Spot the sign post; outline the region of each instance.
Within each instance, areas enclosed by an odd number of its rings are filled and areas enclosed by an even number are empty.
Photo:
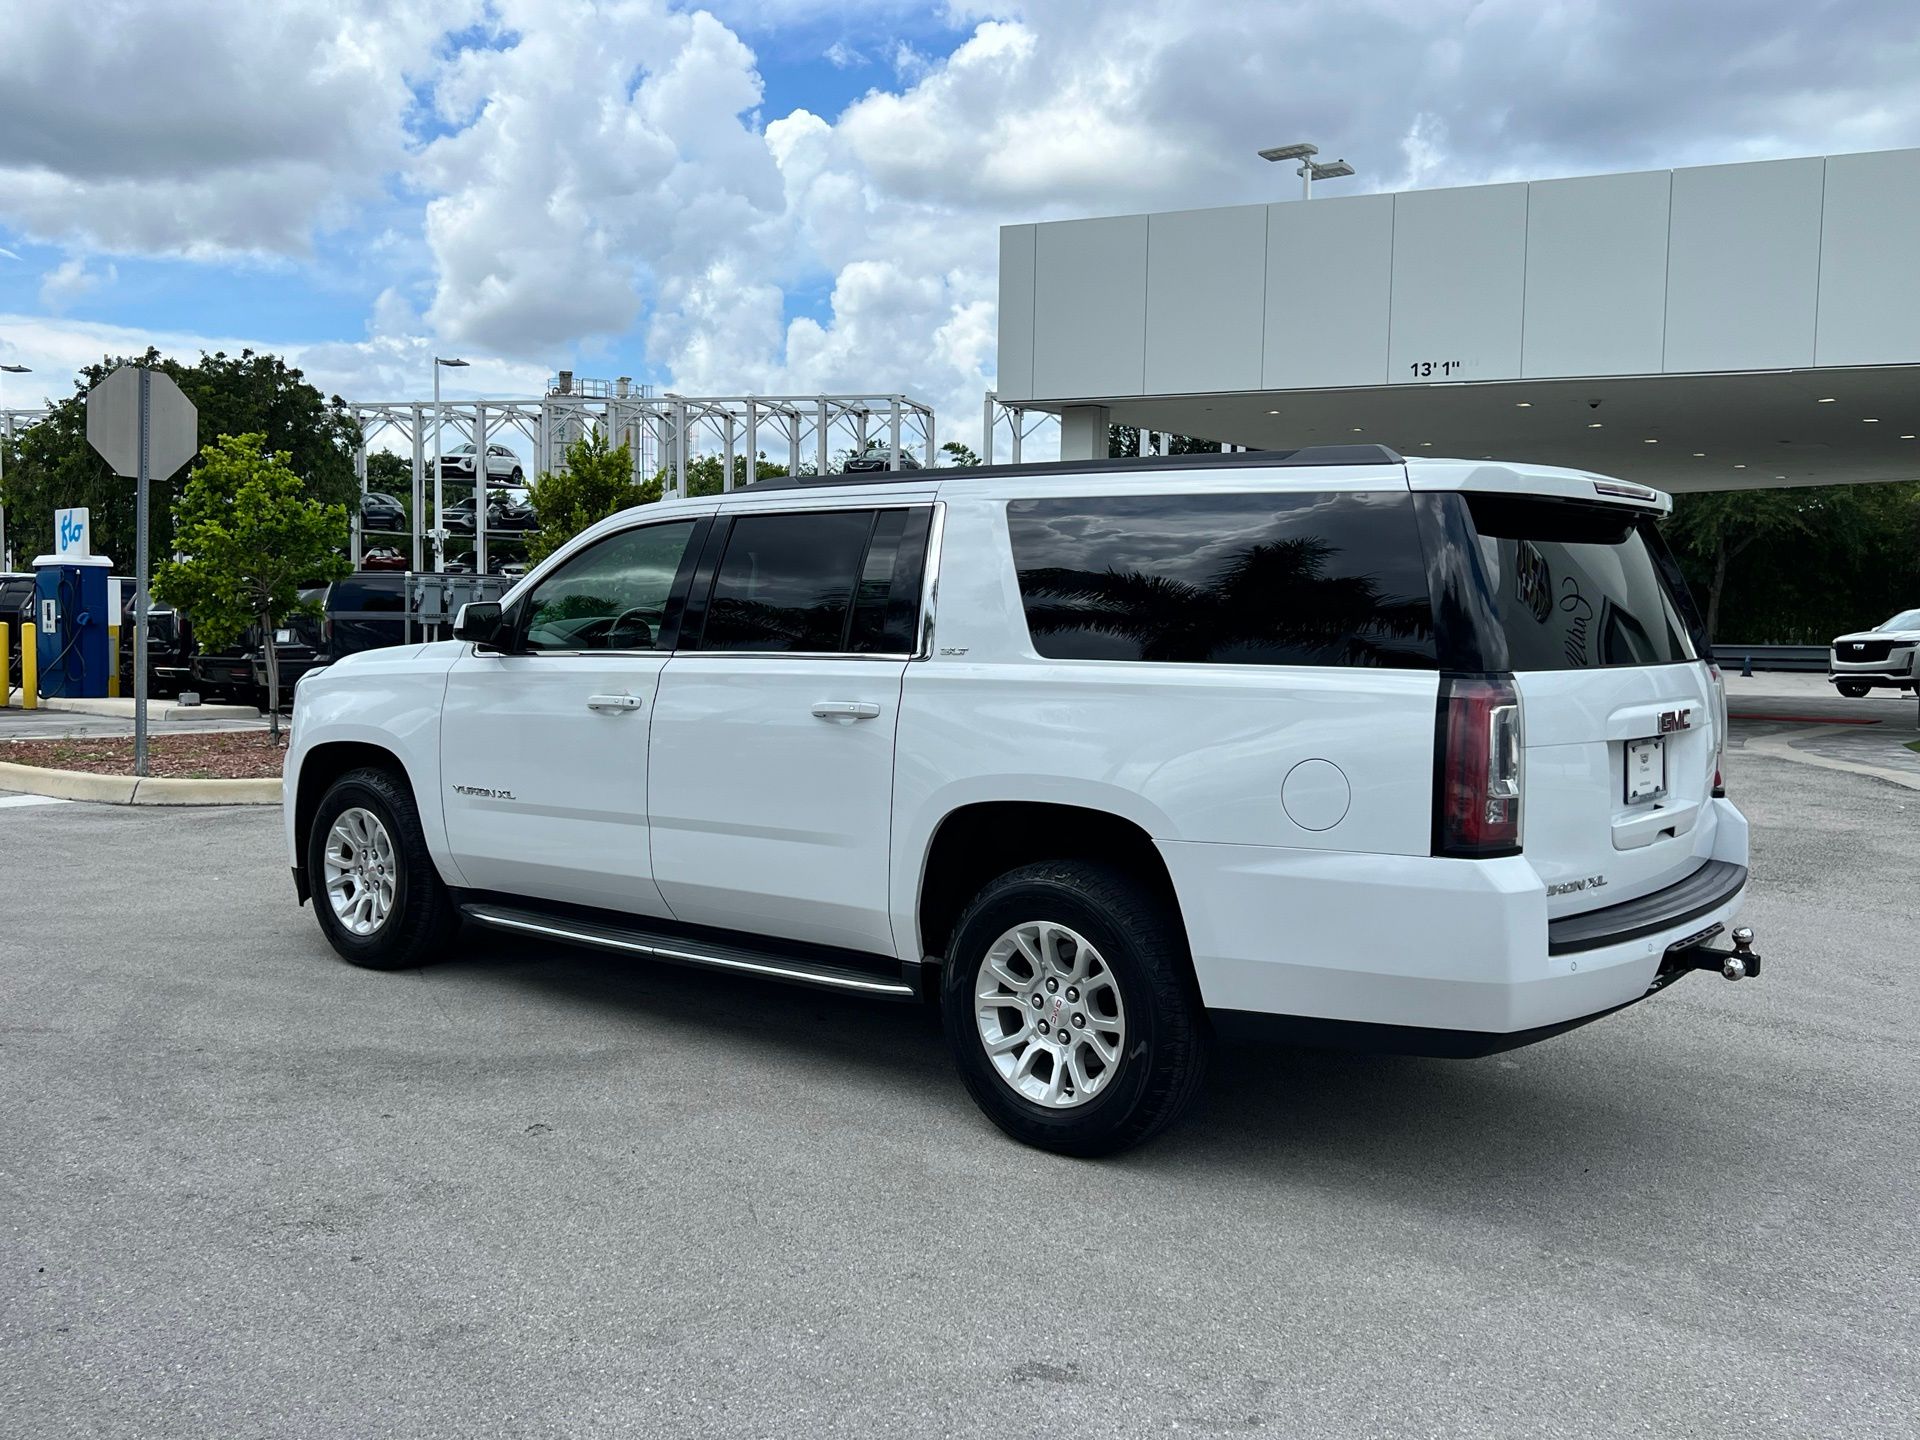
[[[148,623],[150,564],[149,482],[168,479],[198,452],[197,410],[167,373],[143,367],[123,365],[92,386],[86,404],[88,442],[119,475],[136,479],[135,672],[135,775],[147,775]]]

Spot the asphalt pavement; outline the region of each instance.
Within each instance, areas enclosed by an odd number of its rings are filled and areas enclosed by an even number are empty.
[[[376,975],[337,962],[290,891],[275,812],[26,805],[0,815],[0,1434],[25,1436],[1047,1436],[1913,1436],[1919,1407],[1920,1236],[1915,875],[1920,873],[1920,795],[1881,781],[1742,750],[1728,761],[1733,794],[1753,818],[1761,980],[1737,984],[1694,975],[1646,1004],[1532,1049],[1468,1063],[1242,1048],[1223,1055],[1195,1116],[1148,1148],[1109,1162],[1073,1162],[1013,1146],[973,1109],[951,1071],[931,1016],[909,1009],[492,938],[429,971]]]

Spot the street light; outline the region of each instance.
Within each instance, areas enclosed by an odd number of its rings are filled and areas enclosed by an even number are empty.
[[[433,373],[434,441],[434,547],[436,572],[444,573],[445,567],[444,543],[445,539],[443,504],[443,451],[441,413],[440,368],[465,368],[469,364],[464,359],[435,356]]]
[[[4,434],[0,438],[0,481],[3,481],[6,456],[10,453],[14,438],[14,418],[11,411],[6,411],[4,419]],[[0,571],[11,570],[11,552],[7,542],[5,518],[4,489],[0,486]],[[14,364],[0,365],[0,372],[12,374],[31,374],[30,367]]]
[[[1354,169],[1345,159],[1322,163],[1312,159],[1319,153],[1317,146],[1309,143],[1298,143],[1264,149],[1257,152],[1261,158],[1270,162],[1301,161],[1296,172],[1303,180],[1302,199],[1311,199],[1311,186],[1313,181],[1350,176],[1355,173]]]

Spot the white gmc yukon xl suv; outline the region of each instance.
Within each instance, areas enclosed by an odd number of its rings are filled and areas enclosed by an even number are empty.
[[[773,481],[714,499],[670,500],[618,514],[577,537],[495,604],[466,606],[451,640],[359,653],[300,683],[285,774],[285,827],[297,888],[339,954],[369,968],[415,967],[452,945],[462,920],[499,931],[899,1000],[937,999],[961,1078],[988,1115],[1018,1140],[1076,1155],[1107,1153],[1152,1135],[1195,1094],[1216,1031],[1252,1027],[1289,1039],[1438,1055],[1481,1055],[1542,1039],[1648,997],[1690,969],[1756,973],[1749,931],[1726,936],[1747,887],[1748,828],[1719,783],[1726,707],[1690,602],[1655,528],[1665,495],[1586,473],[1489,463],[1405,460],[1378,446]]]

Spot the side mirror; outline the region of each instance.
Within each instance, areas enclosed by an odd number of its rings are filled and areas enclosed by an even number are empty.
[[[455,639],[496,650],[504,650],[505,630],[502,607],[498,602],[470,602],[462,605],[456,616],[452,632]]]

